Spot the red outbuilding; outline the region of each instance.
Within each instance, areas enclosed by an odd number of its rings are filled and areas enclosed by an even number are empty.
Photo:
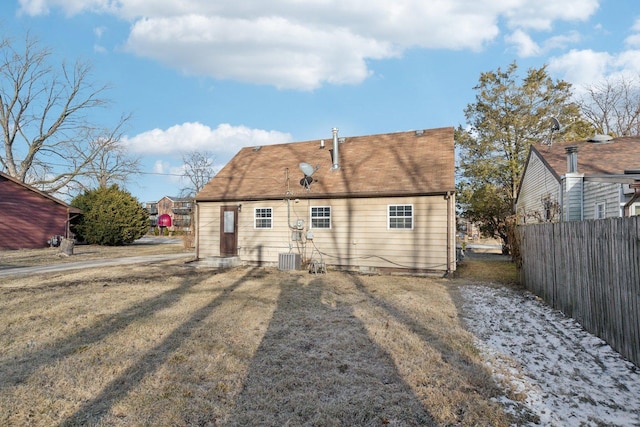
[[[70,221],[75,217],[81,214],[80,210],[58,199],[36,189],[0,171],[0,250],[14,249],[30,249],[47,247],[52,239],[68,238],[72,237],[69,229]]]

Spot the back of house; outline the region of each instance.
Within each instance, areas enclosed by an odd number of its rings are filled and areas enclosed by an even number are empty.
[[[335,128],[327,139],[243,148],[196,196],[197,244],[197,258],[236,257],[244,263],[296,268],[306,264],[367,271],[391,270],[444,273],[455,271],[455,201],[453,128],[446,128],[352,137],[341,137]]]

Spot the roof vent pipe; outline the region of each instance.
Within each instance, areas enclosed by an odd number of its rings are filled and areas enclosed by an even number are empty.
[[[334,128],[332,129],[333,137],[333,151],[332,155],[333,159],[332,170],[335,170],[339,169],[339,151],[338,132],[338,128]]]
[[[578,172],[578,167],[577,156],[578,146],[569,146],[565,148],[567,155],[567,173],[574,173]]]

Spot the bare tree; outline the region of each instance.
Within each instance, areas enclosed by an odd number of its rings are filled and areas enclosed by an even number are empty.
[[[634,136],[640,134],[640,86],[636,80],[623,77],[610,78],[586,88],[587,92],[582,97],[580,104],[582,113],[586,120],[591,123],[599,134],[610,134],[614,136]]]
[[[122,144],[122,125],[128,121],[130,117],[122,117],[118,126],[114,129],[106,129],[102,130],[95,136],[90,139],[89,144],[91,148],[88,153],[96,153],[92,159],[87,159],[87,175],[93,184],[97,184],[98,188],[106,188],[116,184],[123,186],[128,182],[131,176],[136,175],[140,173],[140,157],[136,157],[129,155],[126,149]],[[95,186],[91,184],[91,189]]]
[[[189,181],[189,185],[182,189],[181,193],[185,196],[194,196],[214,177],[217,172],[213,166],[215,159],[210,152],[191,151],[182,155],[182,157],[184,168],[184,175]]]
[[[95,86],[91,80],[91,65],[78,61],[72,67],[63,62],[58,68],[51,65],[52,55],[49,49],[41,47],[37,40],[26,34],[23,45],[4,37],[0,42],[0,125],[4,149],[0,157],[0,168],[10,175],[47,192],[58,192],[81,181],[95,172],[95,163],[104,152],[118,146],[115,142],[124,123],[128,120],[128,116],[123,117],[113,132],[107,132],[110,138],[100,139],[97,125],[89,121],[89,112],[108,105],[108,101],[102,96],[109,86]]]

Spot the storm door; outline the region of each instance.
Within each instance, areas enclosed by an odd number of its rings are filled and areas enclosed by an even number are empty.
[[[238,210],[237,206],[222,206],[220,209],[220,256],[237,256],[237,228]]]

